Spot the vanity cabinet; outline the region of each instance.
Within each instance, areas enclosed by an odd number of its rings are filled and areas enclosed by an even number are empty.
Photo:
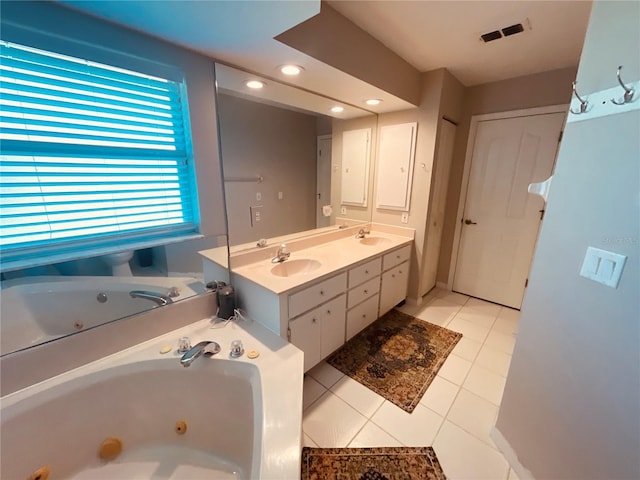
[[[409,262],[411,250],[408,245],[393,252],[384,255],[382,263],[383,269],[381,284],[381,289],[379,311],[379,316],[383,315],[405,299],[408,285]]]
[[[348,273],[348,280],[349,284],[347,308],[346,327],[345,337],[347,341],[378,318],[378,310],[380,286],[380,276],[382,265],[382,257],[380,256],[359,266],[350,269]]]

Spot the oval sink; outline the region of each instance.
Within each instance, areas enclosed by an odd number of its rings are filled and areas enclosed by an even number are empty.
[[[359,242],[364,245],[375,246],[379,246],[384,245],[390,243],[390,240],[386,238],[380,237],[366,237],[361,239],[360,238]]]
[[[320,261],[309,259],[296,259],[292,260],[287,260],[272,267],[271,272],[274,275],[281,277],[289,277],[309,274],[320,267],[321,265]]]

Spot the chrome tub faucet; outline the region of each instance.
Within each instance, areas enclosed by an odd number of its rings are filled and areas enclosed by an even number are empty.
[[[215,354],[220,352],[221,348],[217,342],[211,341],[202,341],[197,344],[191,348],[182,356],[180,360],[180,364],[185,367],[189,367],[193,362],[196,359],[205,354],[209,356],[215,355]]]
[[[149,291],[138,290],[134,290],[129,292],[131,298],[140,298],[144,299],[149,300],[157,304],[158,306],[162,306],[173,303],[173,299],[168,295],[163,294]]]

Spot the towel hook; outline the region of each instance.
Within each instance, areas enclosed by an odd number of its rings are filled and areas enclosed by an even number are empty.
[[[623,67],[618,65],[617,72],[617,79],[619,83],[625,92],[623,96],[623,101],[619,102],[611,98],[611,102],[617,105],[623,105],[632,102],[635,91],[631,88],[626,86],[623,82],[621,78],[620,72]]]
[[[572,82],[572,87],[573,93],[580,102],[580,106],[579,111],[575,111],[572,109],[570,109],[571,113],[576,114],[581,114],[586,112],[587,111],[588,101],[582,99],[579,95],[576,89],[576,81]]]

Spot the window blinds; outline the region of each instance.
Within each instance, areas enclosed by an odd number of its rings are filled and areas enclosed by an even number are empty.
[[[193,169],[183,84],[105,65],[0,41],[0,252],[3,263],[61,253],[116,245],[125,250],[128,242],[146,240],[163,244],[167,238],[197,233]]]

